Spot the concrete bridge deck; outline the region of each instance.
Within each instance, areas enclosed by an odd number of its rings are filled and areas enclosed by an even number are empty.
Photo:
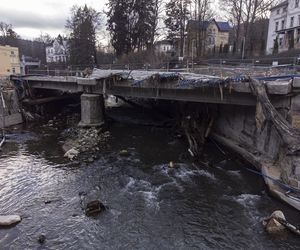
[[[31,88],[59,90],[72,93],[79,92],[93,94],[101,94],[130,97],[192,102],[239,105],[244,106],[251,106],[256,105],[256,99],[252,94],[248,82],[244,78],[228,79],[222,79],[217,77],[185,73],[181,74],[169,72],[135,71],[101,70],[94,70],[93,74],[87,78],[75,77],[26,76],[22,78]],[[274,81],[267,82],[267,88],[274,107],[287,107],[290,103],[290,96],[300,88],[300,84],[296,80],[292,81],[285,79]]]

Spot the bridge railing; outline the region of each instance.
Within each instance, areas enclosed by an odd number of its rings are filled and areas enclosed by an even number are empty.
[[[170,61],[150,64],[150,63],[107,64],[94,65],[96,68],[108,70],[134,70],[157,71],[168,71],[187,72],[218,76],[222,77],[236,75],[243,75],[266,76],[282,74],[294,74],[300,72],[300,64],[299,66],[300,59],[295,57],[285,58],[273,58],[251,59],[234,59],[230,58],[220,59],[195,60],[191,59],[184,61]],[[73,65],[64,70],[58,69],[50,69],[46,67],[42,69],[29,69],[28,74],[36,75],[59,76],[83,76],[94,67],[88,65]]]
[[[33,69],[29,69],[28,71],[28,75],[33,75],[50,76],[77,76],[79,77],[83,76],[83,71],[79,70],[57,70]]]

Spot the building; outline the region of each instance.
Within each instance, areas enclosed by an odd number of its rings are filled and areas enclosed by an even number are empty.
[[[166,54],[171,55],[174,51],[174,46],[172,41],[168,40],[162,40],[155,43],[155,51],[158,53],[162,54]]]
[[[185,55],[188,57],[194,57],[196,52],[196,47],[199,46],[199,34],[200,34],[202,53],[206,54],[222,52],[224,48],[229,48],[229,33],[231,28],[228,22],[217,21],[213,19],[209,21],[204,21],[190,20],[187,25],[187,36],[185,44]]]
[[[47,46],[46,47],[46,62],[49,63],[66,63],[68,60],[68,51],[67,40],[62,38],[60,35],[52,42],[52,43]]]
[[[16,47],[12,47],[7,45],[5,46],[0,46],[0,77],[5,77],[14,74],[20,74],[20,66],[19,53],[19,49]]]
[[[279,53],[282,52],[287,51],[291,49],[300,49],[300,0],[288,0],[279,4],[271,9],[270,22],[269,20],[268,38],[266,52],[268,54],[272,54],[277,48]]]

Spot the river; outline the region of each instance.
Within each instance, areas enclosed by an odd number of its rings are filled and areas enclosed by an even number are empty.
[[[22,126],[10,131],[8,140],[0,154],[0,214],[20,214],[23,219],[17,226],[0,230],[0,249],[299,249],[299,238],[291,234],[283,239],[274,238],[266,233],[261,224],[262,219],[269,216],[274,210],[281,209],[289,221],[300,226],[299,212],[269,196],[261,178],[244,169],[245,164],[226,159],[222,161],[222,155],[213,144],[206,146],[206,159],[214,165],[209,167],[182,159],[182,154],[188,150],[184,141],[175,138],[168,130],[115,123],[110,126],[111,138],[98,160],[92,163],[72,166],[63,157],[63,152],[59,143],[61,130],[38,125]],[[109,209],[95,218],[86,217],[82,208],[82,194],[101,200]],[[40,246],[37,238],[41,235],[46,235],[46,242]],[[125,148],[131,155],[123,158],[118,153]],[[168,165],[170,161],[176,162],[176,168],[170,169]]]

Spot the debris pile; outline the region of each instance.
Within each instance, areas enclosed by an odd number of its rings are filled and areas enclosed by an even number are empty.
[[[110,134],[108,131],[104,131],[103,128],[91,128],[87,129],[83,128],[75,128],[68,131],[68,138],[63,146],[63,150],[66,152],[64,156],[72,160],[73,160],[79,157],[84,161],[89,162],[93,162],[97,157],[97,153],[106,146],[107,142],[110,138]]]

